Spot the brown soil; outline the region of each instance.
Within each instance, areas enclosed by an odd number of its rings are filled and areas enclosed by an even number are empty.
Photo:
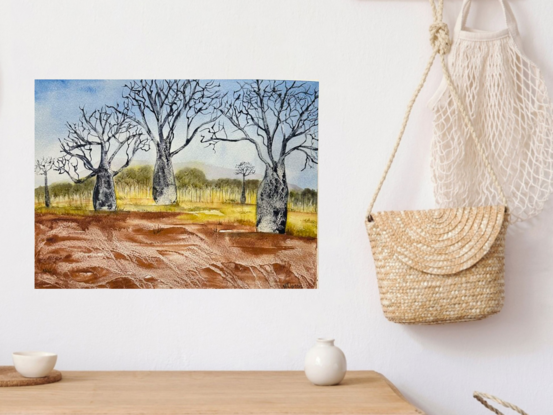
[[[180,213],[128,212],[118,212],[106,214],[92,214],[88,216],[69,215],[35,214],[35,288],[51,288],[315,288],[317,279],[316,259],[317,239],[290,236],[256,233],[254,228],[241,225],[232,225],[186,223],[178,217]]]

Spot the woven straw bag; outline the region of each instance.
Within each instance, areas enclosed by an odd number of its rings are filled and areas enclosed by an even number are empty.
[[[422,78],[408,106],[398,138],[381,180],[369,206],[365,222],[372,249],[383,311],[386,317],[391,321],[404,324],[434,324],[478,320],[499,312],[503,306],[504,296],[504,263],[505,239],[508,222],[508,213],[505,195],[475,133],[473,126],[451,80],[445,58],[451,47],[447,25],[441,21],[443,10],[443,0],[429,0],[435,20],[430,29],[433,51]],[[395,156],[408,121],[411,110],[425,82],[436,55],[440,56],[443,72],[452,95],[483,161],[502,199],[502,204],[494,206],[466,207],[420,211],[392,211],[372,213],[373,207]]]
[[[504,401],[494,396],[479,392],[474,392],[473,397],[479,401],[480,403],[493,412],[498,415],[503,415],[503,413],[489,404],[486,400],[490,400],[500,404],[505,407],[510,409],[522,415],[529,415],[520,408],[514,405]]]

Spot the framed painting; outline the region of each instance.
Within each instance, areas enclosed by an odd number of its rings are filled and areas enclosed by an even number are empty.
[[[129,288],[142,289],[171,288],[205,288],[312,289],[317,287],[318,115],[319,86],[317,82],[276,80],[35,80],[35,289]]]

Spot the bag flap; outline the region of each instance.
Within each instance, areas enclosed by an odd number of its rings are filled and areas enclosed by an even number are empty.
[[[368,222],[367,227],[376,226],[387,249],[391,249],[399,260],[410,267],[426,273],[440,275],[448,275],[456,273],[471,267],[483,257],[489,250],[500,232],[503,222],[506,218],[506,206],[483,206],[451,209],[439,209],[419,211],[396,211],[378,212],[372,214],[373,222]]]

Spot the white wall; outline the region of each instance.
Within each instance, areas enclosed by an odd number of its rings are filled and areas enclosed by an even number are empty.
[[[474,389],[496,394],[519,405],[532,414],[549,413],[553,387],[553,237],[553,204],[537,219],[509,231],[507,254],[507,296],[503,312],[482,322],[432,327],[405,327],[387,322],[381,313],[372,259],[363,223],[365,209],[392,147],[406,103],[416,85],[430,50],[428,44],[429,6],[425,0],[201,0],[38,1],[2,0],[0,14],[0,196],[1,239],[0,306],[0,364],[9,364],[12,350],[41,349],[59,352],[59,368],[66,370],[214,370],[273,370],[302,369],[304,354],[318,336],[333,336],[346,353],[350,369],[376,369],[391,379],[408,398],[430,415],[487,413],[470,397]],[[309,291],[135,291],[33,290],[33,245],[33,86],[35,78],[263,78],[320,80],[320,289]],[[431,116],[424,104],[441,79],[436,65],[379,201],[379,208],[416,208],[432,206],[428,161]],[[527,54],[541,66],[553,91],[553,2],[546,0],[512,0]],[[474,10],[482,13],[474,20],[482,29],[500,27],[499,6],[490,0],[476,0]],[[446,0],[446,19],[451,25],[462,1]]]

